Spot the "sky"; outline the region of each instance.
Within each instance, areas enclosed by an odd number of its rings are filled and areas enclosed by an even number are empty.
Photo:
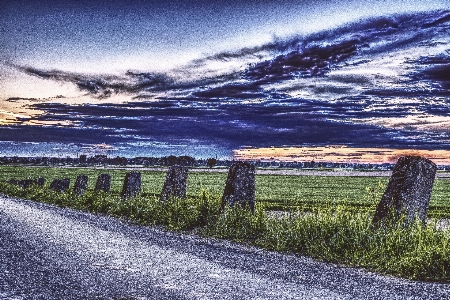
[[[76,72],[122,72],[131,69],[150,71],[161,69],[168,69],[196,58],[223,51],[235,51],[245,47],[259,46],[274,39],[313,32],[334,27],[363,17],[384,15],[393,13],[448,8],[449,1],[306,1],[302,0],[266,1],[152,1],[139,0],[130,2],[124,1],[13,1],[3,0],[1,11],[1,30],[3,45],[0,54],[2,61],[42,68],[48,68]]]
[[[190,155],[198,157],[231,157],[235,149],[246,147],[318,146],[337,145],[362,148],[435,149],[448,150],[450,120],[448,67],[450,47],[448,34],[450,1],[139,1],[2,1],[0,13],[0,156],[15,153],[27,155],[78,155],[82,153],[106,153],[112,155],[135,156]]]

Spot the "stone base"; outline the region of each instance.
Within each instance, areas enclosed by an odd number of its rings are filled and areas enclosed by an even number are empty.
[[[222,200],[221,208],[224,209],[226,204],[230,206],[235,205],[233,204],[238,203],[243,207],[249,206],[253,214],[255,207],[255,168],[252,164],[245,162],[237,162],[230,167],[223,195]]]
[[[174,197],[181,198],[185,198],[186,196],[187,183],[188,173],[188,169],[184,167],[175,165],[171,167],[168,171],[164,185],[161,194],[160,201],[164,201]]]
[[[400,158],[395,166],[384,195],[378,205],[373,220],[373,224],[377,225],[383,220],[392,221],[390,217],[398,218],[403,215],[406,217],[405,221],[407,224],[413,221],[416,217],[425,222],[434,181],[436,173],[437,167],[433,162],[425,158],[417,156],[406,156]]]
[[[80,196],[84,194],[88,187],[88,176],[86,175],[78,175],[75,182],[74,187],[74,193],[79,196]]]
[[[100,174],[97,179],[95,190],[97,192],[103,191],[107,193],[110,193],[111,180],[111,176],[108,174]]]
[[[65,192],[69,189],[70,183],[70,179],[66,178],[64,179],[54,179],[52,183],[50,185],[50,189],[51,189],[58,192]]]
[[[125,198],[134,197],[140,194],[141,192],[141,173],[139,172],[130,172],[126,174],[123,187],[121,194],[121,197]]]

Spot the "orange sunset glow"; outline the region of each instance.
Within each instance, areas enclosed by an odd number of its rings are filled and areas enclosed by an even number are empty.
[[[342,146],[329,146],[327,147],[295,147],[277,148],[273,147],[267,148],[249,148],[233,150],[234,158],[240,160],[271,160],[284,162],[303,161],[354,163],[371,163],[375,164],[390,163],[396,163],[399,157],[409,155],[413,155],[422,156],[430,159],[435,163],[439,165],[446,165],[450,164],[450,151],[446,150],[422,150],[400,149],[376,148],[353,148]]]

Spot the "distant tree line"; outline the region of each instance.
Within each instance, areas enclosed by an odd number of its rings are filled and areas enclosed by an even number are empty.
[[[220,160],[216,158],[199,159],[189,156],[174,156],[174,155],[159,157],[138,157],[130,158],[118,156],[114,157],[109,157],[106,155],[98,155],[90,156],[83,154],[76,158],[70,157],[21,157],[17,156],[9,157],[5,156],[0,158],[0,164],[7,165],[21,164],[22,165],[59,165],[92,166],[106,165],[115,166],[142,166],[146,167],[155,166],[170,166],[177,165],[197,167],[227,167],[233,164],[235,160]],[[380,164],[356,163],[343,163],[306,161],[302,162],[284,162],[272,160],[256,160],[251,162],[258,168],[281,168],[304,169],[333,169],[338,168],[360,170],[392,170],[395,165],[390,163]],[[450,171],[450,166],[439,166],[439,169]]]
[[[20,164],[43,165],[53,165],[57,164],[68,165],[107,165],[120,166],[133,165],[154,166],[158,165],[165,166],[179,165],[186,166],[194,166],[200,163],[204,163],[206,166],[206,160],[196,160],[195,158],[188,156],[179,156],[149,157],[140,157],[130,158],[117,156],[115,157],[109,157],[106,155],[95,155],[93,156],[81,155],[77,158],[69,157],[21,157],[17,156],[9,157],[0,157],[0,164]]]

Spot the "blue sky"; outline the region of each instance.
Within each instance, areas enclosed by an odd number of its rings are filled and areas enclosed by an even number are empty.
[[[283,38],[293,35],[310,33],[329,28],[363,17],[383,15],[400,12],[448,8],[448,1],[263,1],[100,1],[13,1],[3,0],[1,12],[1,32],[3,43],[0,53],[0,58],[4,61],[41,68],[53,68],[61,70],[83,72],[110,72],[137,69],[144,71],[169,68],[202,56],[227,50],[232,51],[246,47],[257,46],[272,41],[274,37]]]
[[[366,147],[446,148],[448,143],[447,80],[441,76],[448,63],[449,40],[445,36],[450,1],[285,1],[3,1],[0,11],[0,140],[4,154],[23,149],[24,153],[49,153],[70,143],[75,152],[106,149],[111,153],[131,156],[144,154],[209,156],[217,154],[228,157],[232,150],[244,146],[263,147],[267,146],[339,144]],[[314,66],[304,63],[311,57],[321,58]],[[334,58],[324,58],[330,51]],[[292,65],[290,59],[299,60]]]

